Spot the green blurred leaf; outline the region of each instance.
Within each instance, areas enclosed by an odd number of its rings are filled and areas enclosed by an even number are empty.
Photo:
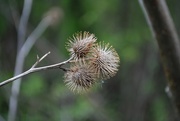
[[[34,74],[30,76],[29,77],[27,80],[22,80],[25,81],[22,86],[22,93],[26,96],[30,97],[35,96],[37,96],[42,93],[45,89],[45,84],[43,79],[40,75],[36,74]]]
[[[166,105],[163,98],[157,98],[153,103],[152,111],[153,113],[154,121],[167,121],[168,117],[168,113],[166,109],[167,109]]]

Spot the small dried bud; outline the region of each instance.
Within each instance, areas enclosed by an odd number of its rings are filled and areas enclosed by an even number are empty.
[[[74,66],[70,67],[70,70],[66,72],[65,76],[65,80],[64,81],[69,88],[74,92],[80,93],[85,92],[90,88],[92,87],[95,82],[96,78],[96,77],[95,73],[91,70],[90,70],[88,65],[84,63],[80,62],[76,62]]]
[[[86,56],[90,51],[94,45],[94,42],[97,40],[95,36],[93,35],[95,34],[91,34],[87,32],[81,33],[83,32],[78,32],[80,33],[77,33],[73,36],[74,37],[69,39],[69,43],[67,44],[67,48],[71,55],[75,55],[75,58],[76,60],[82,58],[86,57]]]
[[[95,46],[93,50],[92,56],[92,60],[90,61],[92,70],[94,70],[98,77],[99,78],[103,79],[107,79],[114,76],[117,73],[120,60],[120,59],[117,53],[112,46],[109,46],[109,44],[104,45],[104,43],[100,44]]]

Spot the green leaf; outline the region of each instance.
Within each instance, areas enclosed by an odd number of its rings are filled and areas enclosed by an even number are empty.
[[[45,89],[45,84],[42,77],[39,75],[37,74],[33,74],[35,75],[31,75],[27,80],[23,80],[25,81],[22,86],[22,92],[24,95],[29,97],[36,96],[42,93]]]

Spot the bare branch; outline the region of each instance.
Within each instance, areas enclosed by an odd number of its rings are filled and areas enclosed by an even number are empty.
[[[21,73],[23,69],[24,62],[26,55],[27,54],[22,54],[22,51],[21,51],[25,38],[27,27],[27,25],[28,21],[32,6],[32,0],[25,0],[24,2],[22,14],[18,26],[17,21],[15,21],[15,25],[17,30],[17,37],[18,41],[17,50],[16,62],[14,76],[15,76]],[[13,83],[11,90],[11,94],[9,104],[8,121],[15,121],[17,109],[17,103],[18,97],[20,86],[21,81],[20,79]],[[26,49],[27,51],[24,50],[24,52],[30,53],[28,52],[30,51]],[[11,10],[13,15],[14,15],[12,10],[12,7]],[[16,16],[12,16],[14,17]]]
[[[61,69],[65,72],[70,71],[69,69],[61,67],[58,68]]]
[[[43,57],[39,58],[37,55],[37,60],[35,64],[30,68],[32,68],[36,67],[37,63],[38,65],[40,61],[41,62],[44,58],[50,54],[50,52],[46,53]]]
[[[25,0],[24,2],[22,14],[20,20],[18,30],[18,34],[17,32],[18,36],[18,48],[19,50],[22,46],[25,39],[26,32],[27,28],[27,25],[31,10],[32,6],[32,2],[34,1],[30,0]]]
[[[15,72],[14,76],[15,76],[22,73],[23,69],[24,61],[29,52],[34,44],[37,40],[47,28],[51,23],[51,22],[48,17],[44,17],[36,28],[27,39],[23,45],[22,48],[18,48],[19,51],[17,55],[16,60]],[[17,109],[17,100],[19,93],[21,83],[21,79],[16,80],[18,81],[13,82],[10,100],[9,112],[8,119],[10,121],[14,121]],[[26,1],[28,1],[29,0],[25,0],[26,4],[25,2],[24,5],[28,5]],[[21,37],[17,39],[20,41],[19,39],[23,39],[25,37]],[[26,14],[25,17],[27,17]],[[24,19],[27,20],[27,19],[28,18]],[[20,32],[22,31],[17,31]],[[22,35],[24,34],[19,34]],[[20,47],[19,45],[17,46]],[[32,3],[31,1],[30,3]],[[21,22],[23,22],[22,20]],[[19,25],[21,25],[20,23]],[[19,44],[21,43],[17,43]],[[25,10],[25,7],[24,8]]]
[[[65,68],[61,68],[61,66],[70,62],[74,57],[74,56],[71,57],[67,60],[56,64],[45,66],[39,67],[35,67],[38,63],[44,59],[49,53],[50,55],[50,52],[46,53],[45,55],[35,62],[35,64],[28,70],[16,76],[4,81],[0,83],[0,87],[9,83],[16,80],[29,74],[32,73],[44,70],[51,69],[56,69],[54,68],[58,69],[59,69],[59,68],[63,70]]]
[[[36,41],[42,34],[47,28],[49,26],[55,23],[59,22],[59,20],[61,12],[58,8],[54,9],[50,12],[52,14],[47,14],[49,15],[43,17],[43,18],[39,24],[36,28],[26,40],[24,44],[23,43],[25,39],[25,33],[27,28],[27,24],[28,20],[32,5],[32,0],[25,0],[22,14],[18,28],[18,53],[16,59],[15,73],[14,76],[15,76],[22,73],[23,69],[24,61],[29,52]],[[8,120],[10,121],[14,121],[16,116],[17,108],[17,102],[20,88],[21,82],[21,80],[19,76],[17,81],[13,82],[10,100],[9,109]],[[37,65],[39,63],[38,61]],[[25,74],[27,75],[26,72]],[[36,67],[36,64],[35,65]]]
[[[74,57],[74,55],[72,55],[68,60],[55,64],[49,65],[47,66],[37,67],[30,70],[34,72],[45,70],[50,69],[60,68],[61,66],[66,64],[70,62]],[[1,85],[0,84],[0,86],[1,86]]]

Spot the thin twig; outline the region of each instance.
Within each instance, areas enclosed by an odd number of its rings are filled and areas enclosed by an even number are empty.
[[[65,64],[70,62],[73,58],[75,56],[72,56],[67,60],[59,63],[46,66],[39,67],[35,67],[38,63],[39,65],[39,62],[43,60],[49,53],[50,55],[50,52],[46,53],[45,55],[35,62],[35,64],[28,70],[16,76],[4,81],[0,83],[0,87],[9,83],[16,80],[17,79],[18,79],[27,75],[31,73],[32,73],[44,70],[51,69],[56,69],[54,68],[60,69],[58,68],[62,69],[60,67]]]
[[[22,50],[23,44],[24,43],[26,34],[27,26],[28,21],[32,6],[32,0],[24,0],[24,2],[22,14],[20,18],[19,24],[18,25],[16,20],[15,23],[15,24],[17,31],[17,37],[18,41],[17,50],[16,63],[15,67],[14,76],[18,75],[18,74],[22,73],[24,62],[25,58],[27,54],[24,53],[29,53],[29,51],[30,49],[23,50],[24,51],[23,53],[25,54],[22,54]],[[16,118],[17,106],[19,91],[21,82],[20,78],[19,80],[12,84],[10,100],[9,101],[9,108],[8,117],[8,121],[15,121]],[[12,9],[11,11],[13,12]],[[26,46],[27,48],[27,45]]]
[[[15,27],[18,32],[19,20],[20,22],[19,18],[20,18],[18,13],[17,10],[17,5],[15,0],[8,0],[10,13],[12,18],[10,19],[12,19],[12,23]],[[12,2],[12,3],[11,4],[11,2]],[[13,5],[12,6],[12,4],[13,4]]]
[[[64,70],[62,71],[66,72],[71,70],[63,67],[59,67],[59,69]]]
[[[35,68],[33,67],[38,66],[36,65],[44,59],[44,58],[50,54],[50,52],[46,53],[43,57],[39,58],[37,55],[37,60],[36,63],[30,68]]]
[[[19,49],[19,51],[17,55],[16,61],[15,72],[14,76],[15,76],[22,73],[23,69],[24,62],[26,57],[33,46],[34,44],[38,39],[51,23],[50,22],[49,18],[45,17],[44,17],[36,28],[27,39],[23,45],[21,49]],[[10,111],[8,115],[8,121],[14,121],[16,116],[17,108],[17,103],[20,87],[21,83],[21,79],[16,80],[18,81],[13,82],[12,89],[11,93],[12,93],[10,98],[9,111]],[[27,5],[26,3],[25,5]]]
[[[17,32],[18,36],[17,35],[18,39],[18,48],[19,50],[22,46],[25,39],[26,32],[27,28],[27,25],[31,10],[32,6],[32,2],[34,1],[31,0],[25,0],[24,3],[22,14],[19,22],[18,33]]]

